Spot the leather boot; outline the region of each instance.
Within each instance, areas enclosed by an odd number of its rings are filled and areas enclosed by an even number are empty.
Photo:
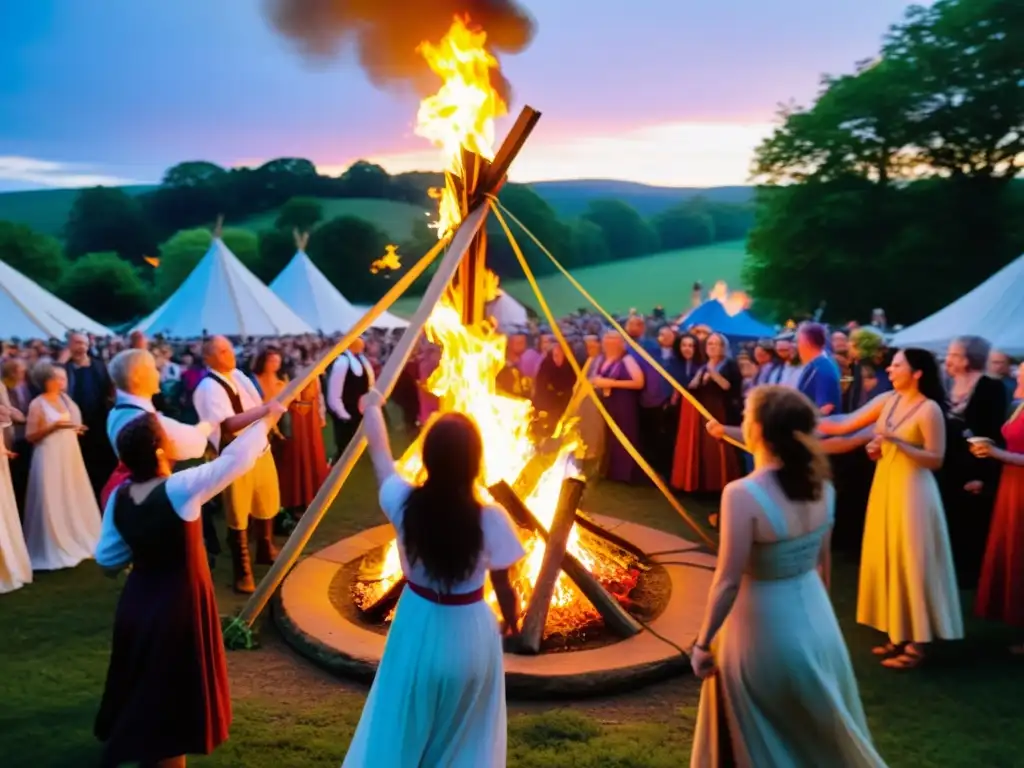
[[[253,578],[248,545],[247,531],[229,530],[229,538],[233,567],[234,591],[241,594],[252,594],[255,590],[255,584]]]
[[[279,553],[273,541],[273,535],[274,519],[262,520],[250,519],[250,525],[255,528],[256,538],[256,563],[260,565],[272,565]]]

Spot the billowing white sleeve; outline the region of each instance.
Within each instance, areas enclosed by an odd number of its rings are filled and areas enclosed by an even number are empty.
[[[343,420],[350,420],[351,416],[346,410],[342,401],[342,394],[349,367],[348,359],[343,355],[337,359],[332,367],[328,383],[327,404],[330,411]]]
[[[195,425],[188,425],[162,415],[158,415],[159,420],[170,442],[170,451],[169,460],[176,461],[198,459],[204,456],[209,436],[213,430],[213,426],[205,421]]]
[[[525,556],[525,551],[519,538],[516,527],[508,513],[503,507],[487,505],[482,509],[482,526],[484,537],[484,545],[489,570],[504,570],[512,566]]]
[[[121,536],[114,522],[114,508],[117,497],[117,492],[110,494],[102,520],[100,537],[96,547],[95,556],[96,561],[102,568],[111,569],[125,567],[131,560],[131,550]]]
[[[174,473],[166,482],[167,495],[178,515],[185,521],[192,521],[199,518],[202,504],[218,494],[253,467],[258,459],[269,447],[267,422],[261,419],[244,429],[234,441],[215,459],[199,466]]]

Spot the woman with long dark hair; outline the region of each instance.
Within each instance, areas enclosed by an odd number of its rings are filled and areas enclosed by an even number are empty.
[[[946,398],[935,357],[925,350],[910,348],[896,353],[887,372],[894,391],[880,395],[851,415],[823,420],[818,429],[829,435],[850,434],[875,423],[875,436],[867,446],[868,455],[877,462],[866,514],[859,582],[857,621],[888,635],[888,642],[873,649],[887,668],[906,669],[918,666],[924,658],[923,645],[937,639],[962,639],[963,619],[943,505],[935,472],[942,467],[946,444],[945,422]]]
[[[503,767],[506,763],[506,706],[501,633],[492,608],[484,601],[484,584],[488,574],[503,617],[505,635],[516,632],[519,610],[508,572],[525,554],[514,526],[502,507],[481,504],[475,492],[482,472],[483,442],[475,423],[460,413],[446,413],[428,427],[422,443],[423,482],[413,486],[397,475],[381,408],[382,396],[373,389],[361,401],[364,431],[380,489],[380,506],[397,531],[400,560],[407,584],[397,606],[384,653],[343,767],[372,768],[415,766],[445,766],[449,768]]]
[[[228,737],[231,708],[222,636],[200,519],[202,505],[248,471],[267,448],[267,431],[285,409],[275,402],[269,406],[271,415],[249,427],[213,461],[171,475],[167,437],[155,414],[144,413],[122,428],[117,437],[117,451],[131,478],[109,496],[95,559],[111,575],[132,565],[117,607],[106,684],[94,732],[105,745],[101,765],[114,767],[132,761],[164,768],[183,768],[187,754],[209,754]]]
[[[705,618],[690,658],[695,673],[704,680],[690,766],[881,766],[885,764],[873,748],[849,655],[827,591],[830,575],[829,546],[836,494],[827,479],[828,463],[814,435],[816,411],[807,397],[788,387],[763,386],[752,389],[743,420],[743,438],[754,455],[755,472],[726,486],[721,507],[721,547]],[[715,422],[709,431],[721,435],[721,426]]]

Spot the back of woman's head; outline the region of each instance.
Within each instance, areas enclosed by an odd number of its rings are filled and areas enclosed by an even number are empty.
[[[158,476],[160,472],[160,453],[163,449],[165,435],[156,414],[146,413],[133,419],[121,429],[116,440],[116,447],[119,458],[129,471],[133,482],[145,482]]]
[[[475,422],[461,413],[448,413],[439,417],[429,428],[423,440],[422,457],[426,478],[422,485],[414,489],[406,502],[402,526],[403,543],[410,563],[420,563],[433,579],[447,589],[470,576],[475,569],[483,544],[481,506],[474,493],[475,484],[481,475],[483,449],[481,436]]]
[[[907,348],[900,350],[903,356],[912,372],[921,374],[917,382],[918,389],[922,395],[936,402],[945,414],[947,407],[947,393],[940,374],[938,362],[933,354],[926,350],[918,348]]]
[[[823,483],[829,477],[829,464],[814,433],[817,421],[816,413],[812,404],[803,394],[789,387],[775,386],[761,386],[752,391],[747,403],[754,421],[761,429],[762,440],[782,465],[776,472],[776,477],[786,497],[795,502],[821,499]]]

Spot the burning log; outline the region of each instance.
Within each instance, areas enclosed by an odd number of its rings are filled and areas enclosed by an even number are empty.
[[[575,520],[575,514],[586,484],[577,478],[566,478],[563,482],[549,533],[542,563],[521,630],[521,643],[524,650],[531,653],[539,653],[549,609],[557,580],[561,571],[570,533]]]
[[[566,551],[561,558],[561,570],[565,572],[600,614],[606,625],[614,632],[622,637],[630,637],[639,633],[642,627],[575,557]],[[540,536],[547,542],[549,538],[548,532],[525,505],[506,482],[502,481],[492,486],[488,489],[493,498],[504,507],[517,522]]]

